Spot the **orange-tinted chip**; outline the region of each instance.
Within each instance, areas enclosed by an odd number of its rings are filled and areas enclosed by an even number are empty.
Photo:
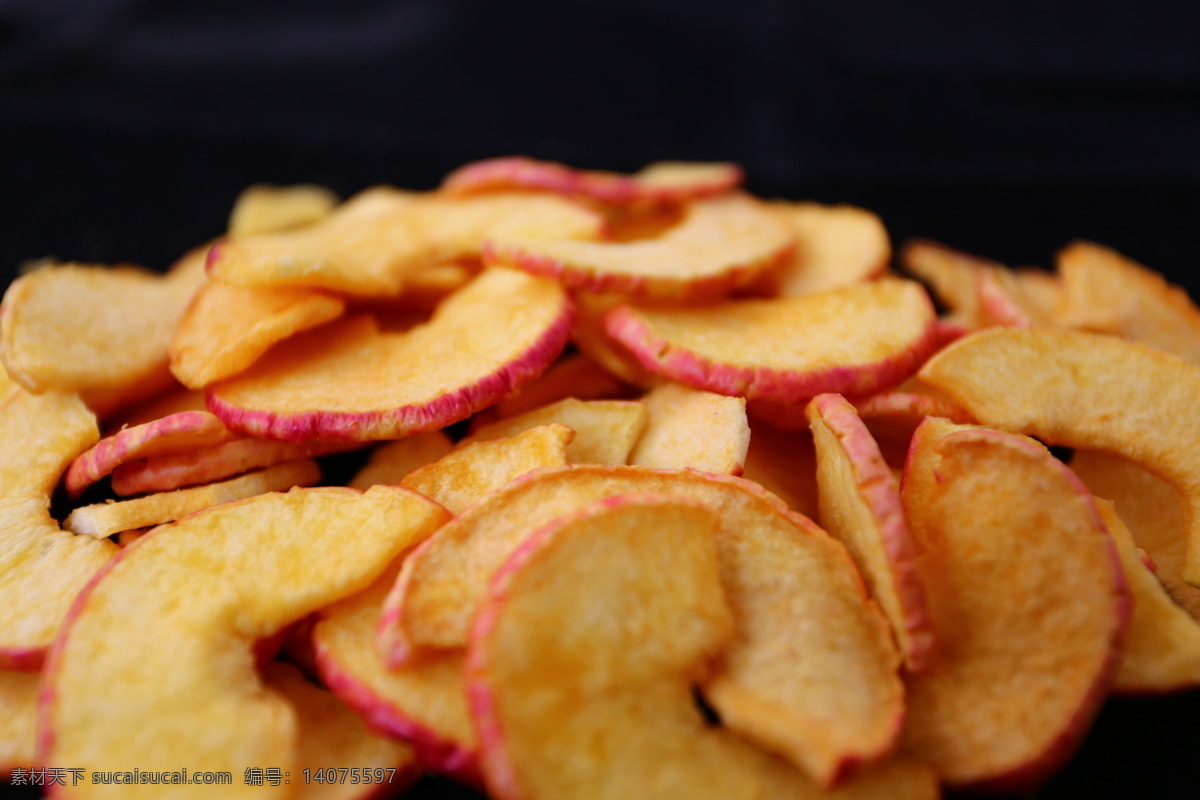
[[[791,257],[781,265],[776,279],[778,295],[796,296],[852,284],[877,276],[885,270],[891,257],[891,246],[886,230],[878,216],[861,208],[845,205],[828,206],[810,202],[796,203],[776,203],[771,208],[796,237],[796,248]]]
[[[337,204],[337,196],[326,187],[315,185],[275,186],[260,184],[248,187],[240,193],[231,212],[228,227],[230,237],[239,237],[294,228],[314,223],[325,217]]]

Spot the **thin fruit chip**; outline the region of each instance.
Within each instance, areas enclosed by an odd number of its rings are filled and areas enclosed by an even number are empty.
[[[778,202],[769,206],[793,233],[796,239],[796,247],[792,256],[781,265],[773,281],[780,297],[798,296],[852,284],[879,276],[885,271],[891,258],[891,246],[887,232],[878,216],[869,211],[849,205],[830,206],[809,202]]]
[[[239,195],[230,214],[228,232],[231,237],[240,237],[304,226],[322,220],[338,204],[337,196],[328,188],[311,184],[288,186],[277,186],[258,184],[246,188]]]
[[[621,394],[623,388],[620,381],[597,363],[585,355],[577,354],[564,358],[552,366],[537,380],[529,384],[510,397],[503,400],[493,408],[500,417],[512,417],[570,397],[581,400],[588,400],[612,398]]]
[[[567,426],[576,433],[567,448],[567,463],[625,464],[632,449],[646,425],[647,415],[645,406],[638,401],[602,400],[587,401],[568,398],[558,402],[512,417],[487,424],[474,430],[464,442],[478,442],[482,440],[511,436],[534,427],[555,423]]]
[[[416,469],[439,459],[450,452],[455,445],[442,431],[432,431],[411,436],[381,445],[372,452],[367,463],[354,477],[348,485],[352,488],[364,490],[373,485],[398,485],[402,479]]]
[[[629,456],[629,464],[666,469],[694,468],[708,473],[741,475],[752,433],[746,415],[745,400],[696,390],[679,384],[664,383],[647,394],[642,400],[647,412],[647,425]]]

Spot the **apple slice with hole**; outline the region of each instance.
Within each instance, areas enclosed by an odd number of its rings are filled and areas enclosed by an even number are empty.
[[[880,276],[886,269],[891,257],[891,246],[886,229],[877,215],[867,210],[848,205],[826,205],[810,202],[778,202],[769,207],[796,237],[796,247],[792,256],[781,265],[773,280],[778,295],[786,297],[798,296],[852,284]]]
[[[655,238],[620,242],[596,242],[564,237],[559,239],[505,236],[490,237],[484,248],[484,263],[517,267],[533,274],[552,278],[578,290],[656,298],[692,300],[720,297],[750,282],[788,256],[794,245],[793,235],[756,200],[739,194],[698,201],[687,207],[682,221]]]
[[[354,477],[348,485],[352,488],[364,490],[373,485],[399,485],[402,479],[416,469],[439,459],[453,450],[454,444],[443,431],[430,431],[381,445],[372,452],[367,463]]]
[[[0,670],[0,707],[5,711],[0,717],[0,780],[7,780],[13,768],[29,769],[36,765],[36,724],[40,675],[36,672],[21,672]]]
[[[229,235],[235,238],[305,226],[316,222],[326,217],[338,203],[338,197],[327,187],[310,184],[283,186],[258,184],[247,187],[239,194],[231,211],[228,226]]]
[[[901,504],[899,486],[874,439],[852,405],[839,395],[820,395],[807,407],[816,451],[821,521],[826,530],[845,545],[858,567],[871,594],[888,619],[909,673],[924,670],[932,660],[935,644],[935,633],[916,559],[912,536]]]
[[[919,377],[984,424],[1033,436],[1048,444],[1102,450],[1122,455],[1171,483],[1187,499],[1187,552],[1182,578],[1192,585],[1200,584],[1200,448],[1195,447],[1192,423],[1200,390],[1200,367],[1149,346],[1104,335],[1077,331],[996,329],[967,337],[934,356],[921,370]]]
[[[685,498],[633,495],[601,500],[539,530],[522,543],[491,580],[472,633],[466,675],[487,787],[496,798],[616,798],[634,796],[653,785],[655,794],[672,797],[820,797],[826,795],[796,769],[738,739],[727,729],[708,725],[694,699],[692,687],[710,671],[710,657],[727,643],[736,626],[725,599],[715,534],[721,518],[714,511]],[[921,768],[897,765],[841,789],[846,797],[935,797],[937,784]]]
[[[228,770],[241,777],[246,767],[278,766],[288,771],[296,763],[298,726],[294,708],[277,693],[264,689],[255,670],[254,641],[273,635],[316,610],[365,589],[391,562],[445,521],[449,514],[431,501],[396,487],[375,487],[365,493],[343,488],[298,489],[285,494],[267,494],[211,509],[158,529],[124,550],[80,594],[47,664],[41,699],[39,752],[44,763],[88,770],[180,769]],[[64,797],[159,797],[158,786],[115,786],[85,782],[61,789]],[[290,796],[292,787],[255,787],[235,782],[223,789],[223,796]],[[211,786],[180,787],[179,797],[210,797]],[[96,692],[95,676],[105,675],[105,691]]]
[[[534,427],[555,423],[564,425],[575,431],[575,437],[566,450],[568,463],[625,464],[634,445],[645,428],[648,414],[644,405],[638,401],[604,400],[587,401],[568,398],[523,414],[487,424],[474,430],[464,443],[511,436]]]
[[[1070,758],[1085,736],[1116,672],[1132,603],[1117,551],[1090,494],[1078,479],[1042,445],[1026,437],[930,419],[917,433],[905,472],[902,495],[916,544],[927,597],[938,638],[938,659],[930,669],[907,677],[908,719],[901,751],[932,766],[946,785],[1000,791],[1030,791]]]
[[[744,399],[719,395],[672,383],[664,383],[642,398],[647,414],[647,425],[629,456],[629,464],[672,469],[691,468],[710,473],[738,475],[742,473],[751,437]]]
[[[540,375],[565,347],[574,311],[561,286],[511,270],[491,269],[446,300],[427,323],[403,333],[382,332],[370,316],[353,316],[283,342],[243,373],[208,389],[208,407],[230,427],[256,437],[287,441],[363,441],[402,438],[410,434],[442,428],[500,400]]]
[[[496,405],[494,408],[499,417],[512,417],[569,398],[583,400],[610,399],[623,394],[622,382],[586,355],[576,354],[564,358],[552,366],[538,379]]]
[[[77,396],[49,393],[35,396],[18,389],[0,404],[0,475],[0,669],[37,670],[75,595],[118,550],[113,543],[66,533],[49,514],[51,496],[69,462],[99,439],[95,418]]]
[[[828,391],[858,396],[892,388],[915,371],[934,347],[935,314],[931,302],[919,284],[908,280],[883,279],[794,298],[734,301],[693,308],[639,308],[618,305],[605,316],[608,333],[628,347],[649,371],[689,386],[725,395],[796,404]]]

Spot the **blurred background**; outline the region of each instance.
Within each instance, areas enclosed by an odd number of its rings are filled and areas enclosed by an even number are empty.
[[[1199,293],[1193,233],[1200,215],[1200,25],[1179,5],[1123,2],[842,2],[623,0],[588,2],[437,0],[320,3],[277,0],[0,0],[0,264],[7,285],[22,261],[50,255],[69,260],[141,263],[161,270],[190,247],[221,232],[235,195],[250,182],[324,182],[344,196],[378,182],[428,189],[465,160],[520,153],[586,167],[631,171],[655,159],[733,160],[745,165],[750,189],[763,195],[861,204],[880,213],[897,243],[918,234],[1013,264],[1052,265],[1054,251],[1076,237],[1108,243]],[[1200,700],[1187,697],[1110,702],[1079,758],[1038,797],[1193,797],[1191,762],[1200,747]]]

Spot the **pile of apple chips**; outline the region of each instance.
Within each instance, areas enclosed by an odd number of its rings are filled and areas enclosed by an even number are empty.
[[[896,268],[881,220],[861,208],[763,200],[739,190],[742,172],[731,164],[658,164],[627,176],[511,157],[464,166],[431,193],[376,187],[340,203],[321,187],[251,188],[236,203],[227,234],[190,252],[162,276],[129,266],[48,264],[8,288],[0,318],[0,717],[0,765],[16,778],[34,766],[67,772],[60,797],[213,797],[211,785],[112,785],[91,775],[230,774],[219,796],[354,798],[401,791],[429,770],[504,798],[931,798],[944,787],[1023,792],[1041,784],[1072,756],[1109,693],[1162,694],[1200,686],[1200,311],[1180,289],[1114,251],[1082,241],[1059,252],[1056,272],[1009,268],[920,240],[905,245]],[[346,487],[330,463],[359,465]]]

